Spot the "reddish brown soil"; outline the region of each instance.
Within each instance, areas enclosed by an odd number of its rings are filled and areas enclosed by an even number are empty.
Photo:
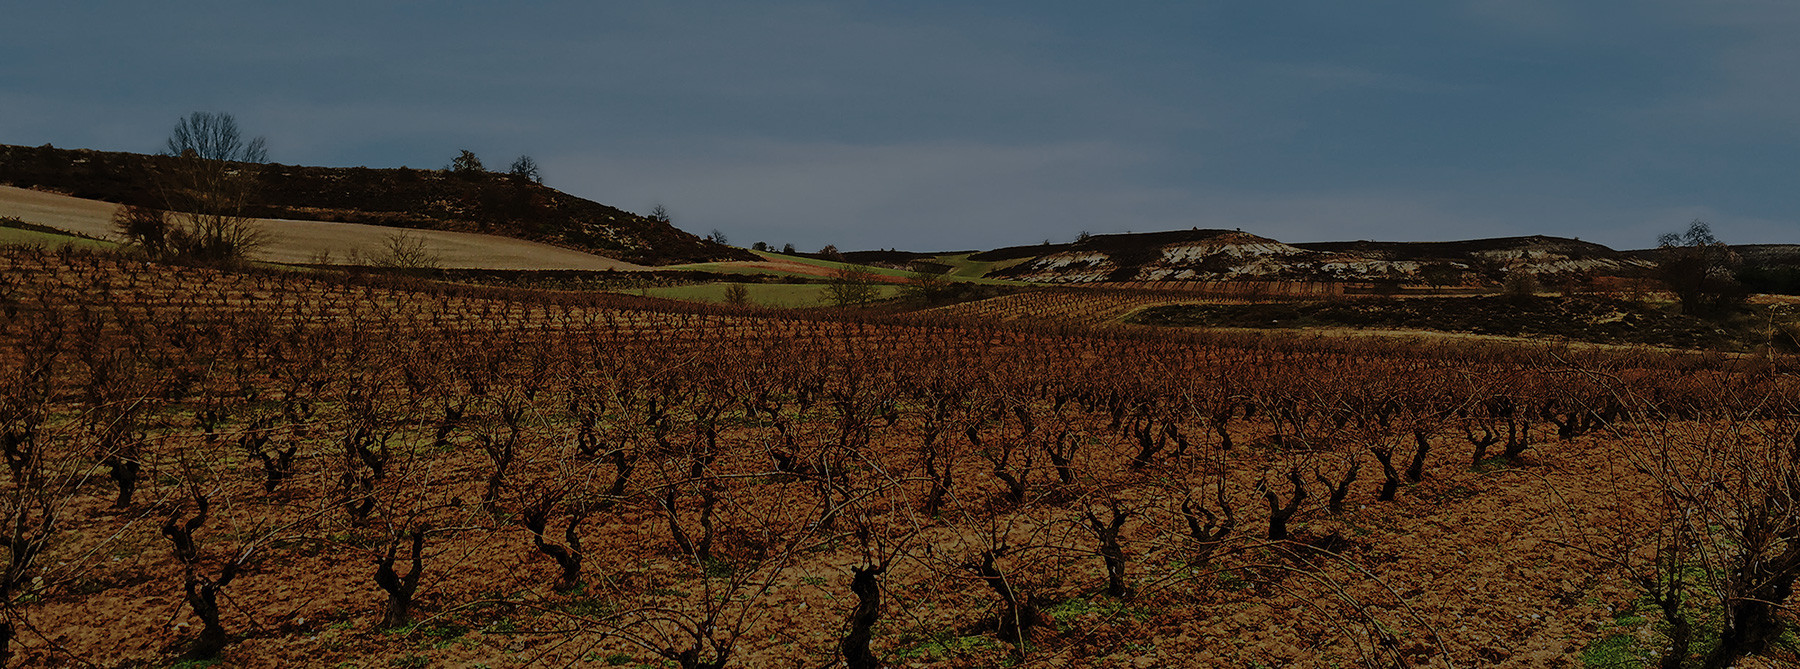
[[[211,579],[240,554],[245,568],[222,594],[223,666],[662,666],[658,653],[687,647],[682,626],[712,622],[705,635],[730,644],[730,667],[832,667],[853,603],[851,568],[889,559],[873,652],[892,666],[1393,666],[1569,667],[1643,595],[1618,564],[1642,566],[1645,555],[1617,548],[1650,532],[1657,490],[1638,457],[1676,421],[1639,413],[1565,441],[1538,420],[1521,462],[1474,465],[1464,431],[1482,425],[1481,399],[1600,396],[1601,383],[1569,371],[1588,364],[1675,407],[1716,390],[1711,402],[1794,403],[1800,383],[1786,375],[1741,375],[1703,360],[1496,348],[1414,348],[1089,330],[1057,333],[970,323],[797,320],[750,312],[646,308],[605,298],[410,285],[355,285],[299,276],[161,267],[118,258],[7,249],[1,369],[9,380],[51,358],[42,485],[0,484],[8,500],[47,498],[61,509],[34,583],[15,595],[16,661],[28,666],[168,666],[196,638],[201,622],[183,596],[184,569],[162,527],[207,495],[213,511],[198,531],[197,574]],[[429,527],[413,625],[384,631],[375,571],[392,537]],[[578,532],[586,557],[580,590],[557,591],[557,571],[518,520],[530,504],[562,492],[544,538],[560,545],[569,508],[592,512]],[[134,503],[114,511],[102,432],[140,402],[154,408],[136,419],[145,471]],[[996,635],[997,595],[974,571],[987,551],[1008,585],[1043,611],[1027,646],[1014,648]],[[1410,458],[1415,427],[1433,444],[1422,479],[1382,502],[1368,446],[1386,444]],[[1207,505],[1221,486],[1240,524],[1207,560],[1186,532],[1183,499]],[[1130,597],[1110,598],[1088,513],[1131,512],[1120,533]],[[1270,514],[1259,481],[1285,501],[1294,470],[1312,493],[1293,520],[1291,541],[1265,540]],[[264,492],[264,467],[241,440],[258,433],[297,450],[293,477]],[[711,560],[677,546],[666,509],[689,536],[700,536],[703,487],[717,499]],[[386,433],[393,454],[379,478],[345,445],[363,427]],[[1329,514],[1316,474],[1337,477],[1353,459],[1362,463],[1342,517]],[[1171,421],[1192,444],[1132,462],[1157,421]],[[955,476],[941,514],[927,514],[928,451]],[[1079,443],[1066,485],[1041,450],[1047,433]],[[640,458],[623,496],[608,497],[613,448]],[[491,509],[481,508],[499,443],[515,454]],[[1213,400],[1230,409],[1229,450],[1211,431]],[[776,450],[792,451],[813,473],[777,472]],[[289,419],[296,394],[316,401],[314,415]],[[1001,473],[1025,478],[1021,499],[1009,499]],[[1424,411],[1445,396],[1465,413]],[[1775,667],[1791,653],[1739,663]],[[349,509],[372,499],[366,522]],[[47,341],[71,342],[47,359]]]

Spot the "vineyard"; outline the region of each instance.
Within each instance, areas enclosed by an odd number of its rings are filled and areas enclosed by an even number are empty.
[[[1131,290],[1104,290],[1065,288],[1039,288],[1033,290],[935,308],[927,313],[933,316],[977,323],[1033,323],[1050,326],[1065,325],[1094,326],[1113,322],[1138,309],[1162,305],[1216,302],[1220,300],[1171,294],[1167,291]]]
[[[0,656],[10,666],[158,666],[217,658],[230,666],[524,666],[761,667],[1000,666],[1794,666],[1789,599],[1800,568],[1800,367],[1794,357],[1454,341],[1404,343],[1255,332],[1092,327],[1168,294],[1040,290],[910,315],[758,310],[597,293],[462,286],[389,277],[165,266],[103,251],[0,247],[0,438],[9,472],[0,488],[7,560],[0,571]]]

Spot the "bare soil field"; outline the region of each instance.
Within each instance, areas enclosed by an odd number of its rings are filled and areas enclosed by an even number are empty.
[[[1018,322],[955,314],[794,313],[688,305],[616,295],[460,286],[392,278],[163,266],[109,253],[0,247],[0,434],[9,476],[0,477],[0,516],[11,534],[0,579],[0,657],[20,666],[319,666],[940,667],[1477,667],[1793,666],[1799,660],[1786,601],[1800,569],[1800,361],[1780,355],[1751,370],[1710,354],[1451,341],[1399,342]]]
[[[268,235],[269,242],[254,255],[257,260],[293,264],[313,264],[329,254],[328,263],[349,263],[352,250],[369,260],[380,256],[388,239],[402,233],[422,239],[426,251],[437,256],[444,268],[469,268],[515,270],[632,270],[645,268],[622,261],[542,243],[492,235],[436,230],[403,230],[390,227],[349,223],[276,219],[256,219],[256,225]],[[111,218],[119,205],[8,186],[0,186],[0,214],[97,238],[116,239]]]

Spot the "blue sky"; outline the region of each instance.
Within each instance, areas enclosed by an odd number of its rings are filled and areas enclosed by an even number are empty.
[[[1800,242],[1800,3],[1768,0],[1501,1],[1065,3],[1061,2],[21,3],[0,1],[12,29],[0,44],[0,143],[154,152],[178,118],[193,110],[230,111],[248,133],[267,136],[272,161],[294,164],[441,167],[465,147],[500,169],[522,152],[534,156],[552,187],[638,212],[665,203],[680,227],[700,233],[719,228],[735,242],[941,251],[1071,239],[1075,234],[1199,227],[1239,228],[1286,241],[1369,239],[1434,240],[1532,234],[1574,236],[1622,248],[1642,247],[1700,217],[1729,243]]]

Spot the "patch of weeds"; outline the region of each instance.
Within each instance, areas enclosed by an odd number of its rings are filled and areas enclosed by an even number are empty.
[[[800,580],[803,584],[813,586],[822,587],[827,585],[827,579],[820,577],[802,577]]]
[[[1590,669],[1634,668],[1651,666],[1652,659],[1647,650],[1641,647],[1636,638],[1630,634],[1620,632],[1598,639],[1582,651],[1580,658],[1583,667]]]
[[[1165,566],[1166,570],[1184,579],[1191,579],[1199,576],[1206,567],[1205,563],[1199,562],[1194,562],[1183,559],[1174,559],[1167,562]]]
[[[1475,463],[1471,470],[1480,473],[1486,473],[1510,468],[1512,464],[1510,460],[1503,455],[1499,455],[1486,458]]]
[[[960,636],[946,632],[933,634],[922,638],[911,635],[904,635],[899,642],[903,645],[893,650],[896,656],[909,659],[940,660],[989,651],[996,651],[1002,648],[999,642],[987,636]]]
[[[460,638],[471,630],[467,626],[450,623],[426,623],[414,626],[414,630],[424,637],[420,644],[430,646],[434,648],[443,648],[449,645],[451,641]]]
[[[1601,636],[1587,646],[1580,654],[1581,666],[1587,669],[1621,669],[1653,666],[1656,660],[1651,650],[1642,646],[1637,635],[1648,620],[1637,613],[1637,602],[1618,612],[1613,622],[1602,626]]]
[[[1041,609],[1049,616],[1059,631],[1068,631],[1076,620],[1084,616],[1092,615],[1102,620],[1111,621],[1129,618],[1134,621],[1142,621],[1152,616],[1155,612],[1150,608],[1130,605],[1124,602],[1107,600],[1096,601],[1082,598],[1072,598]]]
[[[379,540],[377,537],[360,535],[354,532],[329,533],[326,538],[328,542],[339,545],[366,548],[374,546]]]
[[[709,578],[729,578],[735,574],[737,566],[728,561],[714,558],[710,558],[702,562],[703,573]]]
[[[1600,637],[1582,652],[1584,667],[1625,667],[1654,666],[1664,643],[1670,640],[1671,628],[1654,602],[1646,595],[1626,605],[1616,613],[1613,623],[1602,625]],[[1690,566],[1683,569],[1691,589],[1685,597],[1679,614],[1688,621],[1692,633],[1687,653],[1704,657],[1720,643],[1719,633],[1723,624],[1723,612],[1716,606],[1719,597],[1703,585],[1709,577],[1701,567]],[[1645,646],[1645,639],[1653,639],[1658,642]]]
[[[170,665],[168,669],[202,669],[215,666],[222,661],[217,658],[207,659],[186,660]]]
[[[430,660],[422,656],[409,654],[407,655],[393,658],[389,660],[389,666],[405,669],[420,669],[430,665]]]
[[[648,590],[647,595],[653,597],[671,597],[686,598],[692,595],[688,592],[666,587],[659,587]]]
[[[115,585],[106,580],[95,578],[78,578],[68,586],[67,591],[75,595],[81,596],[95,594],[113,588]]]
[[[1223,588],[1235,591],[1242,591],[1250,588],[1251,584],[1240,576],[1234,572],[1228,571],[1220,573],[1218,580],[1218,585]]]
[[[511,618],[500,618],[482,629],[483,633],[496,634],[516,634],[518,631],[517,623]]]

